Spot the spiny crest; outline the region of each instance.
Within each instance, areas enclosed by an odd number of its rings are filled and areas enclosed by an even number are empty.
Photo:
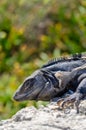
[[[69,61],[79,60],[85,58],[86,58],[86,53],[81,53],[83,54],[79,53],[77,53],[66,57],[56,58],[52,59],[46,64],[41,67],[43,68],[48,67],[52,65],[54,65],[60,62],[64,62]]]

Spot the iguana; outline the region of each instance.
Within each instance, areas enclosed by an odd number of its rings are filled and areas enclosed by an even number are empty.
[[[38,100],[49,101],[54,98],[56,97],[60,97],[61,96],[68,91],[71,90],[74,92],[73,97],[75,101],[78,97],[77,90],[78,92],[80,88],[79,96],[80,95],[81,95],[81,91],[85,90],[85,94],[83,92],[82,95],[84,95],[80,98],[80,96],[79,99],[83,99],[81,98],[85,95],[86,95],[86,85],[85,87],[86,81],[86,61],[86,53],[82,53],[84,54],[76,54],[72,56],[70,56],[66,58],[56,59],[49,62],[45,65],[41,67],[41,68],[37,70],[32,74],[23,81],[25,82],[23,82],[15,93],[13,98],[17,101],[32,100]],[[68,99],[64,99],[63,104],[69,100],[69,99],[72,100],[72,97],[71,97],[67,100]],[[81,67],[85,66],[84,67],[84,68]]]

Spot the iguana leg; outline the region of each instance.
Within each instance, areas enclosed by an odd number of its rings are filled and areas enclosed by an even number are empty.
[[[63,101],[62,99],[61,107],[63,108],[67,105],[71,104],[75,104],[77,111],[78,114],[79,112],[79,108],[80,100],[81,100],[86,97],[86,78],[84,78],[79,84],[75,93],[74,93],[68,97],[66,99],[65,97]],[[58,102],[57,103],[58,105]]]

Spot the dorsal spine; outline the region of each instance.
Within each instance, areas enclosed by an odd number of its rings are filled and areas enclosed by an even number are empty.
[[[66,57],[56,58],[55,58],[51,60],[46,64],[42,66],[42,68],[49,67],[50,66],[58,63],[61,62],[71,61],[78,60],[86,58],[86,53],[77,53]]]

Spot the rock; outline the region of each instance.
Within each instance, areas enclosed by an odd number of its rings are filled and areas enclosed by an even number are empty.
[[[37,109],[34,107],[27,107],[22,109],[15,114],[11,119],[5,120],[0,121],[0,130],[21,130],[19,129],[24,130],[86,130],[86,101],[83,101],[80,106],[80,113],[78,114],[76,114],[76,110],[74,109],[69,110],[71,111],[66,112],[57,108],[54,107],[58,107],[56,105],[52,103],[47,105],[48,106],[44,107],[43,106],[38,109]]]

